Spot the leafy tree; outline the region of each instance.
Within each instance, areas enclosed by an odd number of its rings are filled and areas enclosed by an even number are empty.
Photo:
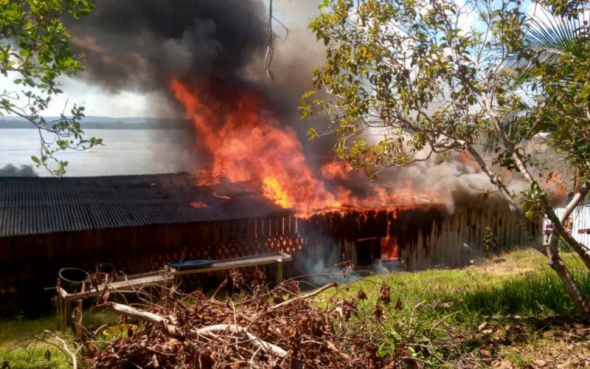
[[[313,90],[303,96],[302,117],[322,111],[330,116],[330,125],[324,130],[310,129],[310,138],[331,134],[337,136],[336,153],[355,167],[367,168],[373,177],[386,167],[407,165],[423,158],[419,153],[426,151],[432,155],[444,155],[452,151],[466,153],[473,158],[506,200],[523,229],[529,229],[528,221],[539,214],[546,216],[555,224],[548,243],[540,248],[561,279],[567,292],[583,314],[590,319],[590,306],[560,256],[558,243],[561,238],[575,251],[590,271],[590,257],[587,246],[578,243],[562,225],[590,189],[590,103],[590,45],[587,22],[579,22],[565,34],[558,37],[546,28],[539,14],[550,15],[558,23],[573,21],[583,13],[586,2],[554,0],[532,2],[481,0],[458,1],[450,0],[325,0],[320,7],[323,11],[309,26],[326,46],[326,63],[314,71],[314,84],[325,93],[318,99]],[[582,184],[559,218],[550,204],[547,190],[540,185],[550,174],[544,158],[526,149],[531,139],[540,137],[541,132],[546,139],[546,144],[558,153],[566,165],[582,175]],[[531,189],[520,194],[510,188],[507,176],[519,177],[529,183]],[[367,139],[368,132],[382,135],[378,144],[371,144]],[[556,46],[570,48],[567,53]],[[576,42],[561,42],[568,38]]]
[[[101,144],[102,140],[95,138],[85,139],[80,124],[84,114],[84,107],[74,105],[69,115],[62,114],[60,119],[53,121],[47,121],[40,115],[46,110],[54,95],[62,93],[58,80],[60,76],[73,76],[82,69],[80,62],[81,57],[74,55],[69,43],[70,37],[61,19],[66,16],[72,16],[76,19],[90,13],[94,6],[90,0],[0,0],[0,73],[6,78],[13,78],[13,83],[23,87],[22,91],[5,91],[0,94],[0,115],[8,114],[15,115],[25,119],[38,128],[40,133],[40,155],[31,158],[38,167],[44,167],[54,174],[60,176],[64,174],[68,163],[60,160],[54,156],[57,152],[69,149],[82,150]],[[52,161],[55,167],[49,167]]]

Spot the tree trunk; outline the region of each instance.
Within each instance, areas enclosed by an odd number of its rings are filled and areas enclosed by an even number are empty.
[[[508,187],[503,183],[502,179],[495,174],[492,168],[488,166],[484,159],[476,149],[470,144],[466,144],[465,146],[468,152],[474,157],[481,169],[488,177],[493,185],[497,187],[502,195],[508,203],[509,209],[522,230],[526,233],[529,242],[532,242],[534,239],[533,235],[522,212],[520,206],[515,201]]]
[[[568,295],[569,295],[575,305],[583,314],[586,320],[590,321],[590,306],[586,298],[580,291],[560,256],[558,250],[558,241],[560,234],[564,239],[580,256],[589,271],[590,269],[590,255],[583,245],[577,242],[567,231],[563,225],[562,220],[558,218],[553,208],[548,202],[546,197],[542,197],[544,211],[548,217],[553,223],[553,230],[550,237],[549,243],[546,247],[546,255],[549,259],[549,264],[556,272],[560,278]],[[500,139],[505,147],[510,153],[519,171],[531,186],[536,181],[521,158],[514,143],[508,137],[504,128],[503,122],[499,119],[497,114],[492,105],[492,100],[488,97],[485,91],[481,95],[488,113],[497,129]],[[577,194],[581,196],[588,188],[581,190]],[[579,202],[581,198],[576,197],[574,201]],[[573,211],[568,205],[568,211]]]
[[[545,198],[544,205],[546,214],[553,224],[555,230],[571,248],[575,250],[585,264],[586,268],[590,271],[590,254],[587,248],[576,240],[574,238],[565,228],[563,224],[581,202],[587,195],[590,190],[590,182],[586,182],[579,188],[574,197],[566,207],[560,218],[558,218],[552,207]]]
[[[552,268],[557,273],[561,280],[567,293],[572,300],[574,304],[583,314],[586,320],[590,322],[590,305],[587,298],[582,294],[560,256],[558,249],[558,241],[559,237],[555,229],[550,236],[549,244],[546,247],[546,252],[549,259],[549,264]]]

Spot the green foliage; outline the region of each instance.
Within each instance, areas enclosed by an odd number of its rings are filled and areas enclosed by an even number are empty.
[[[303,118],[314,112],[325,112],[331,117],[331,124],[327,131],[336,135],[338,139],[335,151],[355,167],[373,168],[405,165],[417,159],[415,153],[427,150],[431,153],[442,153],[452,150],[460,151],[492,136],[499,137],[489,106],[490,96],[494,96],[492,104],[505,110],[507,115],[516,106],[522,107],[521,101],[513,92],[517,87],[508,75],[496,73],[494,85],[482,77],[498,71],[491,60],[497,57],[497,50],[501,48],[510,53],[522,48],[524,16],[516,3],[505,3],[502,10],[491,8],[493,4],[481,4],[484,10],[479,14],[489,26],[487,34],[471,29],[462,29],[458,21],[464,10],[452,0],[432,2],[423,0],[386,1],[369,1],[331,0],[329,13],[325,11],[309,25],[327,48],[326,64],[315,71],[315,83],[318,88],[325,87],[332,99],[312,99],[313,94],[305,94],[302,106]],[[369,134],[382,136],[377,144],[368,143]]]
[[[537,182],[532,182],[530,191],[523,191],[522,193],[525,198],[522,202],[522,205],[525,210],[525,217],[529,220],[533,220],[535,216],[542,212],[542,208],[544,203],[545,193],[542,191]]]
[[[509,200],[519,196],[505,188],[505,172],[514,172],[525,177],[531,184],[545,175],[544,160],[527,149],[531,140],[541,133],[546,134],[546,143],[562,155],[567,165],[582,173],[590,173],[590,113],[588,109],[590,60],[587,22],[558,18],[548,25],[527,12],[528,5],[521,2],[474,0],[463,6],[454,0],[431,1],[423,0],[330,0],[321,5],[322,13],[309,25],[319,40],[323,41],[327,50],[325,64],[315,70],[314,81],[317,88],[325,90],[330,98],[319,98],[311,92],[303,96],[302,117],[321,112],[330,116],[330,125],[323,131],[310,130],[310,140],[329,133],[337,136],[336,153],[355,167],[361,167],[378,172],[380,168],[405,165],[424,158],[425,154],[441,154],[450,151],[467,151],[486,167],[485,171]],[[536,4],[557,15],[571,16],[582,8],[572,2],[551,0]],[[465,25],[467,18],[479,18],[478,25]]]
[[[537,125],[544,132],[549,133],[548,143],[565,158],[565,163],[582,174],[582,179],[587,179],[590,166],[590,112],[589,108],[590,86],[588,71],[590,67],[590,35],[587,21],[575,19],[555,24],[551,27],[539,27],[530,39],[535,51],[529,65],[535,66],[526,70],[526,79],[524,83],[529,90],[536,91],[536,105],[532,114],[532,123]]]
[[[0,0],[0,73],[6,78],[14,78],[13,83],[23,88],[20,92],[5,92],[0,95],[0,114],[7,113],[20,116],[38,127],[39,131],[48,132],[53,139],[41,134],[40,155],[32,159],[38,167],[45,167],[57,176],[64,175],[67,162],[58,160],[54,154],[67,149],[84,150],[102,143],[100,139],[93,138],[88,140],[84,138],[80,123],[84,115],[84,107],[74,105],[67,116],[63,113],[60,119],[50,122],[46,121],[41,115],[51,102],[51,97],[62,92],[58,80],[60,76],[72,76],[82,70],[81,57],[73,54],[69,43],[70,37],[62,21],[63,17],[70,16],[77,18],[89,14],[95,5],[89,0]],[[49,167],[51,160],[58,166],[54,170]]]
[[[587,0],[539,0],[534,2],[536,2],[544,6],[549,7],[554,14],[565,17],[570,18],[576,17],[584,11],[589,9],[589,5]]]

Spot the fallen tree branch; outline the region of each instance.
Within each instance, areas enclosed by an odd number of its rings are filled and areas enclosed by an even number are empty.
[[[239,334],[246,337],[256,348],[283,358],[289,354],[285,350],[277,346],[262,340],[250,333],[244,328],[234,325],[222,324],[218,324],[186,332],[196,336],[197,340],[201,336],[209,338],[217,338],[218,335],[230,333]],[[107,304],[116,311],[122,314],[133,317],[140,320],[164,326],[170,335],[181,337],[186,337],[185,333],[181,331],[178,327],[170,323],[169,319],[156,314],[145,311],[139,310],[129,306],[116,303]]]
[[[297,280],[290,280],[271,289],[257,281],[251,285],[253,295],[236,303],[231,297],[224,301],[212,300],[201,294],[185,294],[174,290],[174,303],[165,307],[158,304],[139,305],[113,302],[102,305],[134,320],[144,322],[144,329],[121,340],[115,340],[107,344],[108,349],[100,349],[96,341],[85,341],[87,349],[82,355],[90,362],[88,369],[121,368],[125,367],[142,368],[158,367],[162,368],[225,367],[285,367],[320,366],[327,369],[356,369],[393,367],[398,357],[391,355],[379,356],[379,347],[373,344],[377,336],[388,335],[374,330],[373,326],[360,321],[351,322],[351,329],[340,330],[337,325],[344,321],[336,318],[336,303],[321,308],[316,302],[330,299],[333,283],[301,294]],[[189,305],[182,302],[189,298],[193,300]],[[276,305],[270,301],[278,299]]]
[[[244,328],[235,325],[219,324],[202,328],[190,332],[199,335],[215,338],[215,335],[227,333],[240,334],[247,337],[257,349],[261,349],[268,353],[271,353],[282,358],[287,356],[287,351],[277,346],[262,340],[250,333]]]
[[[484,316],[483,319],[488,320],[513,320],[517,321],[528,320],[543,322],[549,320],[551,320],[551,317],[541,317],[531,316],[511,315],[495,315],[491,316]]]
[[[63,350],[62,351],[71,357],[73,369],[77,369],[78,367],[76,355],[72,353],[67,344],[65,341],[50,331],[46,330],[43,332],[51,336],[63,346]]]
[[[315,296],[333,287],[335,287],[338,285],[336,283],[332,282],[320,288],[309,294],[294,298],[278,304],[273,306],[269,308],[269,311],[273,311],[280,308],[290,304],[296,301],[298,301],[310,298]]]
[[[351,360],[350,356],[344,353],[337,348],[332,342],[328,341],[326,341],[326,344],[327,348],[336,353],[346,360],[350,361]]]

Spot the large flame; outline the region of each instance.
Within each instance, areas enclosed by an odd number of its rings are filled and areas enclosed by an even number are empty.
[[[304,212],[333,206],[337,202],[335,196],[326,189],[324,183],[316,177],[306,163],[301,145],[292,129],[280,127],[277,121],[272,116],[260,97],[249,93],[239,96],[235,104],[229,109],[219,106],[204,103],[198,88],[189,87],[178,80],[172,79],[170,86],[177,100],[183,104],[189,118],[195,123],[198,143],[206,148],[212,153],[213,159],[208,171],[209,176],[206,184],[214,183],[224,177],[233,182],[242,181],[254,181],[258,183],[266,196],[285,208],[293,208]]]
[[[351,190],[344,187],[342,182],[350,179],[351,169],[349,165],[341,162],[328,163],[321,170],[322,176],[329,180],[340,181],[333,191],[328,190],[324,182],[317,177],[306,162],[301,144],[292,128],[281,127],[261,97],[251,93],[240,94],[231,104],[211,103],[207,98],[206,91],[174,79],[170,83],[170,87],[176,99],[185,107],[187,116],[193,121],[197,132],[197,142],[212,154],[211,164],[201,172],[199,184],[204,185],[218,183],[223,177],[232,182],[249,181],[256,182],[263,193],[281,207],[296,210],[303,217],[319,211],[347,211],[352,208],[375,208],[401,204],[440,203],[447,200],[436,193],[416,193],[410,180],[393,190],[375,186],[362,195],[355,195]]]
[[[352,169],[348,163],[340,161],[332,161],[322,167],[321,171],[324,178],[331,179],[340,179],[345,180],[349,179],[349,175]]]

